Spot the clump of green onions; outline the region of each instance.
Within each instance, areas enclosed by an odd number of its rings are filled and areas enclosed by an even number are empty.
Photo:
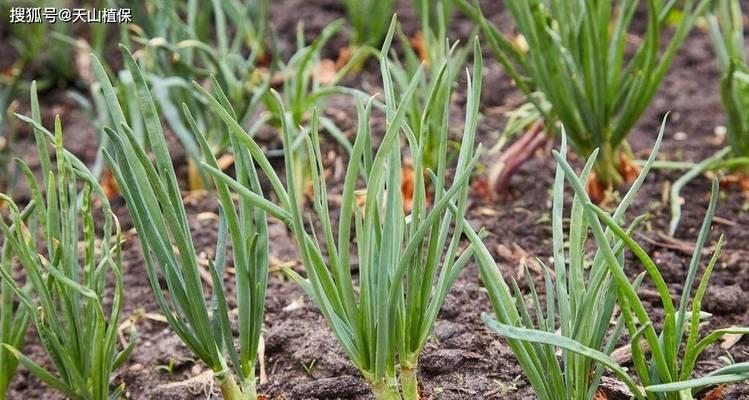
[[[561,152],[553,152],[558,164],[554,195],[554,255],[556,282],[546,272],[547,304],[546,319],[534,290],[532,294],[537,321],[533,324],[528,311],[516,309],[508,288],[486,250],[477,252],[483,280],[488,289],[497,320],[484,316],[488,326],[507,339],[538,396],[545,399],[592,399],[596,394],[603,369],[608,369],[623,382],[637,399],[693,399],[693,393],[710,385],[748,379],[747,366],[739,364],[719,369],[705,378],[691,379],[697,359],[707,347],[729,333],[748,334],[749,328],[719,329],[700,339],[701,305],[711,273],[719,255],[723,239],[719,240],[690,304],[690,298],[717,200],[718,189],[715,181],[708,210],[697,240],[678,307],[674,305],[669,291],[658,267],[631,236],[638,219],[629,230],[619,226],[624,211],[630,203],[654,160],[662,135],[663,125],[654,149],[639,178],[612,215],[593,204],[584,189],[584,180],[592,169],[597,151],[593,152],[584,169],[582,176],[577,176],[566,160],[564,138]],[[659,333],[636,290],[647,276],[656,288],[664,308],[663,325]],[[570,220],[569,260],[581,260],[565,268],[562,222],[563,186],[566,177],[575,192]],[[644,387],[640,387],[624,368],[609,356],[624,328],[629,336],[635,373]],[[582,251],[588,229],[592,231],[597,248],[586,282],[582,264]],[[632,282],[626,275],[623,268],[625,247],[634,254],[645,270]],[[620,308],[616,325],[604,343],[615,304]],[[556,333],[555,307],[559,309],[560,334]],[[483,248],[477,235],[471,235],[473,246]],[[555,355],[556,349],[562,349],[562,365]],[[517,288],[515,302],[524,304]],[[647,360],[645,342],[651,353],[651,358]]]
[[[560,344],[573,342],[606,355],[613,351],[623,327],[620,320],[613,331],[609,333],[609,323],[614,317],[616,302],[616,283],[612,281],[607,260],[599,249],[591,262],[585,258],[587,234],[590,224],[585,215],[585,198],[578,194],[574,196],[569,217],[569,228],[566,242],[564,228],[564,172],[558,168],[553,190],[552,220],[554,265],[551,271],[544,265],[546,308],[542,307],[535,289],[531,283],[531,305],[528,309],[518,285],[513,281],[512,289],[506,283],[480,238],[466,223],[466,229],[476,252],[482,281],[487,289],[497,320],[483,316],[489,327],[506,337],[508,343],[536,394],[541,400],[592,399],[598,389],[605,364],[593,362],[587,354],[581,354]],[[621,220],[632,202],[657,154],[663,132],[663,126],[650,158],[638,178],[617,207],[613,218]],[[616,259],[623,261],[623,241],[607,232],[606,243],[612,243]],[[559,343],[530,343],[528,338],[550,336],[558,338]],[[584,168],[581,178],[583,182],[591,172],[592,160]],[[562,137],[561,157],[566,154],[566,136]],[[556,356],[558,347],[563,351],[560,359]],[[554,334],[558,328],[560,335]],[[524,332],[520,336],[514,332]],[[535,314],[535,321],[530,317]]]
[[[746,166],[749,155],[749,115],[746,111],[749,106],[749,66],[747,65],[744,47],[744,25],[740,2],[729,0],[718,0],[712,13],[708,15],[709,30],[713,45],[722,74],[721,81],[721,99],[728,118],[727,138],[735,157],[744,159],[740,160]]]
[[[263,319],[268,266],[268,237],[265,213],[244,200],[235,205],[223,184],[217,185],[220,207],[220,225],[215,259],[209,262],[213,291],[210,304],[202,284],[196,250],[191,237],[188,221],[156,108],[143,74],[128,50],[124,47],[122,51],[127,69],[133,77],[148,140],[156,165],[150,160],[145,145],[139,142],[128,125],[111,83],[96,59],[95,66],[116,129],[106,128],[113,145],[113,152],[105,151],[109,164],[125,199],[139,236],[146,264],[146,271],[156,299],[170,326],[191,351],[211,369],[226,400],[256,399],[255,367]],[[238,317],[238,350],[235,346],[230,319],[231,312],[224,291],[225,256],[229,238],[233,246],[233,260],[235,269]],[[239,153],[235,159],[241,182],[259,193],[260,188],[248,157]],[[217,165],[207,142],[190,112],[186,111],[184,115],[205,152],[208,165]],[[222,103],[231,109],[226,96],[215,86]],[[166,288],[160,284],[159,271],[165,280]]]
[[[706,348],[727,334],[749,334],[749,328],[728,328],[716,330],[701,338],[699,332],[702,319],[701,305],[708,286],[710,276],[718,259],[723,242],[723,236],[719,239],[692,298],[691,296],[705,243],[708,237],[719,193],[718,181],[713,179],[710,203],[697,238],[678,306],[674,305],[668,288],[656,264],[630,235],[620,227],[615,219],[586,198],[585,205],[585,215],[591,224],[591,228],[616,284],[617,301],[621,309],[621,316],[629,334],[633,357],[634,370],[641,383],[645,386],[645,393],[632,389],[635,396],[642,399],[649,398],[676,400],[693,399],[696,392],[710,385],[746,380],[748,368],[744,365],[734,365],[714,371],[707,378],[691,379],[698,358]],[[636,257],[644,268],[647,275],[656,288],[664,308],[664,320],[660,332],[657,331],[634,287],[624,274],[622,262],[617,260],[610,246],[606,244],[603,226],[608,227]],[[584,189],[581,181],[577,180],[569,165],[557,152],[555,156],[578,196],[584,196]],[[651,360],[646,360],[643,338],[651,351]],[[609,360],[608,365],[615,373],[622,368]],[[629,378],[620,376],[631,387],[635,382]]]
[[[18,166],[29,181],[32,200],[23,212],[8,196],[0,195],[8,203],[12,225],[0,220],[0,228],[4,234],[2,276],[4,301],[3,312],[8,304],[7,291],[13,290],[26,314],[18,318],[31,318],[55,373],[48,371],[19,351],[25,329],[18,327],[3,344],[4,357],[11,354],[38,379],[71,399],[102,400],[119,397],[124,391],[122,384],[110,393],[111,375],[128,357],[135,345],[135,333],[130,331],[130,342],[118,352],[118,331],[123,291],[122,280],[121,233],[106,197],[94,177],[84,164],[63,148],[61,121],[57,117],[53,135],[40,124],[35,89],[32,84],[32,118],[20,117],[33,125],[36,137],[44,141],[38,146],[42,168],[43,180],[37,182],[30,168],[19,159]],[[11,257],[15,257],[23,268],[27,285],[21,288],[10,272]],[[98,235],[94,222],[94,200],[102,205],[103,224]],[[53,141],[56,151],[56,171],[52,170],[47,148],[48,137]],[[104,304],[107,298],[111,299],[108,316]],[[114,289],[106,288],[109,279],[114,282]]]
[[[620,150],[628,134],[648,105],[669,68],[676,52],[696,21],[710,4],[710,0],[664,1],[646,1],[646,31],[633,50],[627,40],[641,2],[636,0],[616,1],[531,0],[506,3],[517,29],[527,43],[527,48],[517,45],[484,17],[478,7],[470,4],[468,0],[456,0],[457,6],[480,26],[492,51],[518,87],[537,108],[545,120],[547,129],[557,129],[557,120],[564,126],[571,146],[578,154],[587,157],[597,148],[601,151],[594,168],[595,178],[609,188],[622,182],[620,171]],[[664,42],[664,29],[673,23],[673,15],[679,15],[670,41]],[[536,96],[531,94],[539,91],[552,107],[548,113]]]
[[[436,192],[430,209],[427,200],[425,173],[420,154],[424,149],[406,120],[406,112],[421,77],[421,71],[417,72],[406,90],[397,97],[386,57],[395,29],[394,17],[381,54],[381,67],[384,86],[387,129],[378,150],[373,155],[370,120],[373,103],[357,100],[359,123],[344,182],[340,215],[336,222],[330,216],[327,190],[320,151],[317,113],[313,114],[310,130],[295,132],[298,128],[285,122],[283,128],[287,187],[293,187],[298,178],[293,169],[295,154],[292,148],[296,137],[303,136],[310,157],[308,167],[312,173],[314,210],[323,232],[322,240],[306,225],[294,190],[286,190],[260,148],[237,123],[230,131],[248,150],[270,181],[282,205],[267,204],[268,211],[291,226],[305,266],[306,279],[289,269],[288,274],[301,285],[319,308],[344,350],[369,384],[377,399],[418,399],[418,357],[429,336],[438,313],[450,288],[472,255],[471,249],[461,250],[459,245],[463,232],[462,223],[465,213],[469,177],[478,156],[474,149],[481,83],[482,62],[477,39],[474,45],[475,55],[473,76],[468,75],[468,98],[464,132],[452,185],[448,185],[446,174],[447,120],[440,130],[440,157],[436,172],[429,171]],[[408,215],[404,214],[401,190],[401,134],[406,136],[414,161],[415,189],[412,212]],[[241,196],[260,205],[268,202],[256,193],[215,168],[206,166],[215,177],[224,181]],[[358,284],[351,273],[351,234],[355,237],[359,276]],[[209,102],[229,124],[232,120],[218,100],[214,99]],[[357,205],[357,192],[366,197],[362,210]],[[366,185],[366,191],[357,190],[360,178]],[[435,99],[424,106],[430,108],[439,103]],[[338,237],[334,236],[333,227],[337,223]],[[278,107],[285,107],[277,95]]]

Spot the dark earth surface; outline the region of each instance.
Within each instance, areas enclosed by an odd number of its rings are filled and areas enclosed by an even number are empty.
[[[475,264],[470,263],[450,292],[418,364],[425,399],[535,399],[509,348],[481,322],[480,313],[492,311]],[[264,364],[268,379],[258,389],[270,399],[365,399],[372,398],[354,366],[348,361],[319,312],[302,291],[279,272],[272,272],[267,293]],[[726,145],[715,129],[726,124],[719,97],[719,73],[706,32],[698,27],[685,42],[652,103],[628,139],[637,158],[647,158],[664,114],[671,111],[659,160],[701,161]],[[128,362],[114,374],[114,384],[125,383],[129,399],[166,399],[219,398],[204,365],[193,360],[190,353],[159,317],[159,309],[151,293],[137,239],[131,235],[124,246],[124,272],[125,296],[123,319],[132,314],[143,315],[137,319],[138,346]],[[511,181],[509,193],[498,200],[488,199],[476,190],[470,200],[470,218],[475,227],[485,226],[489,233],[485,240],[506,279],[518,277],[521,254],[548,262],[551,255],[550,193],[555,167],[549,151],[559,143],[551,143],[536,153]],[[680,176],[679,171],[656,170],[648,177],[628,216],[651,214],[638,239],[661,269],[672,292],[677,297],[685,278],[691,251],[707,205],[711,181],[706,177],[697,178],[681,193],[686,200],[681,223],[673,240],[666,235],[670,214],[664,196],[670,183]],[[734,186],[725,186],[721,195],[708,247],[723,233],[727,239],[703,308],[714,315],[702,331],[734,325],[749,325],[747,302],[749,259],[749,197]],[[271,18],[281,37],[282,52],[292,48],[294,28],[302,19],[309,40],[327,24],[345,14],[338,0],[288,0],[272,4]],[[485,63],[479,142],[491,149],[505,123],[504,113],[523,101],[497,63],[487,56]],[[96,134],[80,108],[67,98],[62,87],[41,94],[45,126],[51,126],[55,113],[62,116],[67,148],[89,163],[94,157]],[[196,248],[212,256],[216,238],[216,202],[208,196],[192,193],[185,196]],[[277,221],[271,221],[272,267],[287,263],[302,271],[296,247],[286,228]],[[10,390],[10,399],[59,399],[63,397],[42,385],[21,367]],[[749,340],[743,339],[728,350],[713,345],[698,362],[698,374],[721,366],[720,356],[730,355],[736,362],[749,360]],[[324,111],[350,136],[355,126],[355,111],[347,98],[333,98]],[[349,78],[346,84],[376,92],[380,86],[378,67],[372,60],[359,75]],[[34,166],[39,164],[29,129],[20,126],[16,152]],[[510,33],[512,25],[502,6],[484,2],[484,13]],[[398,13],[406,33],[413,34],[418,28],[417,19],[405,1],[399,1]],[[654,288],[647,281],[641,291],[656,320],[662,313]],[[473,26],[457,13],[451,25],[454,36],[466,39]],[[45,364],[44,351],[31,333],[23,351]],[[749,386],[739,385],[726,388],[726,399],[749,399]],[[344,33],[330,42],[324,54],[333,59],[347,41]],[[185,175],[185,155],[173,139],[173,158],[179,174]],[[125,229],[132,228],[121,198],[112,202]],[[345,152],[333,144],[324,144],[325,152],[330,154],[330,169]],[[460,117],[465,99],[463,78],[455,97],[456,115]],[[630,277],[640,272],[642,267],[631,258],[626,267]],[[273,150],[281,144],[271,133],[262,144]],[[0,54],[13,57],[9,44],[0,44]],[[485,153],[481,162],[489,166],[497,155]],[[459,133],[460,118],[452,118],[451,128]],[[28,113],[27,98],[21,98],[20,112]],[[332,191],[339,191],[340,182],[332,181]],[[532,271],[537,286],[542,276]],[[22,182],[15,190],[23,196]],[[484,176],[475,177],[479,187]],[[173,368],[164,373],[165,364]]]

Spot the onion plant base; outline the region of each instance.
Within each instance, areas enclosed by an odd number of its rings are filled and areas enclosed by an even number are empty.
[[[222,380],[217,375],[215,379],[219,382],[220,388],[222,395],[225,400],[243,400],[243,395],[233,377],[230,375]],[[256,396],[250,398],[253,400],[257,397]]]
[[[258,399],[256,382],[254,376],[250,376],[242,382],[241,387],[236,382],[234,378],[231,374],[228,374],[226,378],[220,378],[220,374],[216,374],[214,379],[219,383],[220,389],[224,400],[254,400]]]
[[[398,391],[397,382],[395,379],[382,379],[370,383],[370,387],[372,388],[372,392],[377,400],[401,400],[401,397]]]
[[[594,166],[594,172],[596,179],[604,188],[609,189],[615,188],[622,184],[624,181],[619,161],[620,159],[619,155],[620,151],[618,148],[614,148],[611,144],[607,143],[602,146],[600,151],[601,157],[599,158]]]
[[[420,399],[419,388],[417,374],[417,369],[418,369],[415,365],[411,367],[402,366],[401,373],[400,377],[404,400],[416,400]]]
[[[623,148],[616,150],[608,150],[608,154],[594,165],[593,170],[586,182],[586,190],[591,199],[595,202],[600,204],[612,199],[610,193],[624,183],[631,184],[636,180],[640,173],[639,167],[632,163],[630,152],[626,151],[627,146],[622,146]],[[607,151],[605,146],[600,150],[603,152]]]
[[[500,195],[506,192],[514,175],[532,156],[535,151],[540,148],[546,143],[548,137],[544,131],[543,121],[537,121],[517,140],[506,150],[502,152],[500,156],[489,171],[489,177],[490,193],[494,195]]]

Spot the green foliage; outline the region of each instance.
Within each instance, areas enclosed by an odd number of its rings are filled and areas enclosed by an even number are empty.
[[[10,158],[14,148],[16,131],[11,124],[11,106],[19,78],[17,74],[10,77],[0,79],[7,80],[0,85],[0,191],[6,191],[10,194],[10,188],[13,187],[16,176],[10,165]]]
[[[635,398],[652,400],[693,399],[694,390],[722,382],[732,382],[747,379],[746,367],[741,365],[723,368],[705,378],[690,380],[697,360],[707,347],[729,333],[749,334],[749,328],[720,329],[700,338],[701,303],[706,291],[710,275],[717,260],[723,240],[719,240],[692,298],[691,295],[718,196],[717,180],[713,184],[713,192],[706,216],[699,234],[678,305],[674,305],[671,295],[658,267],[632,237],[632,228],[626,230],[620,226],[624,211],[631,202],[654,161],[663,132],[663,125],[653,151],[640,176],[612,215],[594,205],[587,196],[583,183],[592,168],[597,152],[593,152],[581,176],[577,176],[566,160],[564,138],[561,152],[554,152],[558,167],[555,184],[553,208],[555,280],[546,272],[547,311],[545,319],[540,302],[532,289],[533,309],[525,311],[522,296],[515,285],[515,307],[507,285],[503,281],[488,252],[479,250],[479,263],[483,280],[488,289],[498,322],[484,315],[489,326],[507,339],[539,398],[548,399],[592,399],[595,394],[603,368],[608,369],[626,384]],[[636,290],[644,277],[649,278],[658,293],[664,309],[663,326],[657,330]],[[640,387],[627,371],[609,356],[619,336],[625,328],[632,350],[633,370],[645,390]],[[563,184],[566,177],[575,192],[570,220],[569,247],[569,268],[566,267],[562,229]],[[624,271],[623,249],[629,249],[646,270],[632,283]],[[592,231],[597,247],[586,281],[582,264],[582,251],[588,229]],[[620,309],[617,325],[603,345],[615,303]],[[561,334],[556,334],[555,308],[558,309]],[[477,235],[472,235],[472,245],[481,249],[482,245]],[[556,349],[562,349],[562,364],[555,358]],[[529,315],[534,312],[537,317],[535,324]],[[646,348],[651,352],[651,359],[646,358]]]
[[[226,399],[252,399],[256,398],[255,364],[262,325],[268,266],[268,237],[265,213],[244,200],[234,204],[225,186],[219,182],[216,187],[220,205],[220,225],[215,259],[210,262],[213,291],[209,304],[200,276],[197,252],[192,241],[185,210],[155,105],[143,74],[128,49],[122,48],[125,64],[134,81],[146,134],[156,165],[150,160],[145,146],[140,142],[128,125],[111,83],[99,67],[97,75],[117,130],[106,128],[113,145],[113,154],[105,150],[107,159],[124,197],[141,240],[147,273],[156,299],[170,326],[192,352],[211,369]],[[233,246],[233,264],[236,270],[236,285],[239,333],[237,350],[234,344],[228,303],[224,291],[225,259],[229,238]],[[261,190],[248,155],[238,153],[235,160],[239,181],[256,191]],[[185,106],[185,117],[200,145],[209,165],[216,166],[216,161],[193,116]],[[233,122],[237,118],[225,95],[216,87],[217,95],[231,113]],[[161,287],[159,272],[166,282],[166,287]]]
[[[507,6],[519,32],[527,43],[527,49],[518,46],[485,18],[477,6],[473,6],[466,0],[455,0],[458,7],[480,25],[493,52],[517,86],[537,107],[543,116],[548,129],[556,129],[557,120],[565,127],[571,146],[578,154],[587,157],[597,148],[601,153],[595,166],[596,178],[608,186],[620,183],[621,177],[618,170],[620,146],[650,102],[667,71],[675,54],[697,19],[709,5],[710,0],[688,0],[683,2],[650,0],[646,2],[646,22],[644,35],[633,50],[626,39],[632,32],[635,13],[641,2],[634,0],[610,1],[537,0],[508,2]],[[665,28],[674,23],[668,18],[678,8],[682,15],[670,39],[664,42]],[[538,100],[530,94],[538,90],[551,105],[551,112],[546,112]]]
[[[564,219],[564,171],[558,167],[553,193],[552,221],[554,266],[551,272],[544,266],[546,302],[545,310],[531,284],[531,306],[526,309],[526,302],[517,284],[513,281],[512,289],[506,283],[478,235],[468,230],[473,247],[478,249],[476,253],[482,281],[487,289],[497,320],[484,318],[490,327],[507,338],[508,343],[536,394],[541,400],[592,399],[596,392],[605,366],[612,366],[607,355],[613,351],[623,327],[621,320],[609,334],[609,321],[620,319],[614,316],[617,283],[612,280],[607,260],[601,251],[596,251],[592,262],[585,257],[590,222],[585,213],[586,198],[576,192],[569,215],[569,228],[565,242]],[[643,181],[657,153],[663,133],[662,127],[652,153],[640,176],[618,206],[613,217],[621,221]],[[605,235],[606,244],[611,243],[616,262],[623,262],[623,241],[608,231]],[[583,182],[592,171],[593,159],[586,164],[580,178]],[[563,136],[561,154],[566,155],[566,136]],[[558,348],[563,351],[560,359],[556,356]],[[619,376],[623,370],[612,368]],[[635,387],[630,381],[624,380],[631,388]],[[555,334],[558,326],[561,336]],[[581,353],[580,348],[588,349]]]
[[[728,118],[728,140],[735,156],[745,158],[749,157],[749,115],[746,111],[749,106],[749,66],[747,66],[744,44],[744,28],[740,2],[731,0],[720,0],[715,2],[715,7],[713,11],[708,17],[710,35],[721,71],[721,99]]]
[[[28,326],[30,322],[31,315],[28,309],[20,304],[16,304],[12,286],[4,277],[12,276],[12,249],[6,240],[2,247],[0,257],[0,275],[3,279],[0,283],[0,344],[4,344],[17,349],[23,347]],[[7,392],[18,365],[18,360],[4,347],[0,346],[0,400],[5,400]],[[21,211],[21,220],[24,224],[34,210],[34,205],[30,204]],[[18,230],[18,226],[13,224],[8,228],[12,232]],[[28,291],[24,287],[22,291]]]
[[[723,241],[722,236],[718,241],[712,256],[701,278],[693,297],[691,296],[700,260],[709,232],[719,193],[718,181],[713,179],[712,192],[709,206],[697,239],[678,306],[674,305],[668,288],[656,264],[628,233],[623,230],[611,216],[587,200],[585,207],[586,218],[590,220],[593,233],[606,259],[617,286],[616,291],[623,319],[629,334],[635,373],[647,391],[638,398],[659,399],[692,399],[694,393],[687,388],[699,388],[712,384],[703,380],[696,382],[690,381],[697,359],[707,347],[719,340],[723,335],[734,333],[744,334],[749,333],[749,328],[736,328],[718,329],[701,338],[699,332],[701,320],[701,306],[713,268],[718,259]],[[658,333],[635,289],[626,278],[621,263],[617,262],[610,247],[602,245],[604,236],[603,229],[604,224],[614,233],[639,260],[658,291],[664,310],[664,324]],[[584,190],[580,181],[576,181],[571,168],[560,156],[555,154],[567,177],[571,182],[578,196],[583,196]],[[731,369],[716,372],[711,383],[745,380],[747,376],[728,373]],[[653,357],[647,361],[644,355],[645,349],[641,339],[645,340]]]
[[[17,7],[22,9],[35,8],[40,10],[39,16],[43,18],[44,7],[53,5],[48,2],[36,0],[25,1],[15,0],[0,0],[0,19],[3,23],[3,44],[9,46],[5,49],[10,51],[8,68],[0,73],[0,189],[10,195],[19,175],[10,161],[15,150],[15,140],[18,132],[13,120],[11,106],[17,98],[29,92],[29,80],[36,79],[36,85],[42,91],[60,84],[70,84],[78,78],[75,63],[76,55],[73,47],[54,42],[50,45],[50,40],[57,40],[61,38],[74,43],[78,42],[74,36],[84,37],[94,42],[93,52],[101,53],[104,47],[102,39],[106,34],[106,24],[94,24],[88,25],[64,23],[9,23],[12,9]],[[66,8],[73,8],[74,4],[67,0],[57,0],[54,5],[57,9]]]
[[[39,84],[42,89],[56,84],[58,80],[71,80],[75,77],[74,57],[70,48],[63,46],[49,46],[49,38],[52,33],[58,33],[71,34],[73,24],[58,23],[54,24],[40,23],[35,24],[27,23],[9,23],[11,10],[14,7],[32,8],[50,6],[43,1],[37,0],[28,1],[8,0],[1,0],[0,5],[0,17],[9,31],[9,39],[7,43],[13,47],[15,54],[13,67],[17,73],[40,79]],[[65,0],[55,2],[55,7],[60,8],[73,8],[72,2]]]
[[[377,47],[381,44],[387,33],[390,20],[394,14],[395,0],[342,0],[350,23],[353,28],[352,39],[353,46],[357,47],[365,45],[369,45]]]
[[[199,142],[181,109],[183,102],[192,110],[195,122],[209,143],[214,154],[219,154],[229,146],[229,138],[213,114],[206,112],[200,93],[193,87],[192,82],[208,83],[211,76],[216,76],[212,83],[223,91],[237,112],[239,120],[244,124],[249,120],[269,83],[269,79],[263,77],[257,65],[269,56],[265,46],[269,0],[191,0],[184,2],[169,0],[159,0],[151,7],[135,8],[134,20],[142,24],[133,38],[123,37],[125,44],[131,41],[143,46],[137,53],[142,60],[141,67],[150,86],[161,116],[185,148],[192,161],[198,164],[202,160]],[[120,94],[126,114],[131,120],[139,114],[132,112],[129,102],[137,97],[126,91]],[[132,79],[125,70],[120,73],[123,85]],[[143,135],[143,131],[137,128],[142,124],[134,123],[132,127],[136,135]],[[210,178],[202,175],[203,184],[208,184]],[[139,136],[141,142],[145,141],[147,135]]]
[[[439,31],[441,27],[446,27],[448,26],[453,14],[453,7],[452,0],[412,0],[412,6],[421,20],[422,22],[422,32],[424,32],[428,29],[434,31]]]
[[[412,47],[407,36],[399,28],[398,33],[401,44],[403,61],[401,62],[395,51],[391,51],[389,66],[394,82],[399,92],[404,93],[423,62],[425,64],[415,92],[407,106],[406,121],[413,130],[417,138],[417,142],[423,147],[422,155],[425,168],[436,168],[440,156],[439,152],[440,130],[444,126],[450,110],[451,98],[457,85],[457,80],[471,48],[470,46],[459,47],[457,42],[451,45],[448,39],[444,15],[449,9],[445,2],[437,2],[435,20],[430,20],[430,13],[423,13],[422,18],[422,37],[425,54],[421,54]],[[426,105],[430,103],[434,103],[428,109]],[[435,30],[431,28],[435,23]]]
[[[420,154],[424,150],[406,120],[407,107],[421,79],[421,71],[417,72],[406,90],[398,98],[386,58],[395,27],[394,18],[381,55],[381,67],[384,85],[387,128],[378,150],[373,154],[370,121],[373,102],[363,103],[357,99],[359,122],[343,186],[340,215],[337,222],[330,217],[327,188],[320,151],[318,116],[313,113],[309,131],[289,124],[285,118],[283,127],[286,170],[286,186],[292,189],[299,178],[294,172],[295,154],[293,147],[299,137],[303,138],[309,157],[307,166],[312,175],[314,212],[325,238],[317,238],[313,226],[306,226],[295,190],[287,190],[261,150],[248,134],[235,124],[231,132],[251,154],[270,181],[279,199],[280,207],[270,203],[252,190],[212,167],[206,166],[216,178],[224,181],[242,197],[261,206],[290,226],[297,241],[305,265],[306,279],[289,269],[288,274],[300,284],[320,309],[344,350],[371,386],[377,399],[416,399],[418,388],[416,373],[418,357],[430,334],[435,320],[448,291],[472,255],[471,251],[459,250],[463,228],[453,221],[462,221],[465,213],[469,177],[478,156],[473,149],[478,115],[482,64],[477,40],[473,82],[468,76],[468,99],[465,127],[453,183],[448,186],[446,174],[447,125],[440,126],[440,157],[436,172],[431,173],[435,196],[431,208],[427,204],[425,174]],[[401,134],[405,135],[414,158],[415,189],[411,214],[404,213],[401,191]],[[365,202],[362,210],[357,205],[356,196],[360,178],[366,183]],[[357,290],[351,272],[351,254],[358,254],[359,281]],[[225,108],[215,98],[211,103],[218,114],[226,116]],[[423,113],[428,114],[433,107],[446,101],[434,99],[426,104]],[[284,109],[283,100],[276,94],[277,107]],[[397,371],[399,364],[401,373],[399,390]],[[338,226],[338,237],[334,236],[333,226]],[[356,250],[351,248],[353,233]]]
[[[264,104],[270,115],[259,118],[249,132],[254,136],[254,130],[269,119],[280,127],[282,122],[295,127],[302,126],[309,127],[310,115],[314,109],[324,109],[328,98],[337,94],[351,94],[362,98],[365,94],[353,89],[345,88],[338,85],[351,69],[373,50],[364,47],[357,49],[348,62],[332,76],[323,78],[324,73],[321,55],[322,48],[340,28],[344,21],[338,20],[325,27],[318,37],[309,44],[305,44],[303,25],[299,25],[297,32],[297,52],[285,63],[279,63],[278,67],[282,76],[282,92],[283,102],[287,108],[279,107],[271,93],[266,91],[263,98]],[[301,202],[310,179],[307,169],[307,155],[302,140],[296,140],[293,149],[295,160],[293,166],[296,175],[300,177],[294,189],[297,193],[297,197]],[[335,141],[350,153],[352,146],[345,134],[340,130],[332,120],[323,115],[318,115],[319,123]],[[206,92],[202,88],[198,88],[202,92]]]
[[[3,363],[10,354],[41,381],[72,399],[103,400],[119,397],[125,389],[122,385],[110,393],[111,373],[127,359],[135,344],[134,332],[130,332],[130,343],[118,353],[118,330],[123,290],[122,277],[121,237],[119,227],[106,198],[93,175],[79,160],[63,149],[61,120],[56,118],[54,135],[40,124],[35,90],[32,84],[32,118],[20,117],[33,125],[36,138],[41,142],[38,146],[44,179],[38,183],[27,164],[19,160],[18,166],[29,182],[32,200],[23,212],[8,196],[0,195],[8,203],[12,225],[0,220],[0,225],[5,239],[3,247],[3,266],[0,271],[3,282],[3,323],[11,323],[5,318],[10,315],[8,292],[13,291],[25,313],[16,316],[17,327],[9,331],[3,328]],[[20,352],[24,330],[23,319],[31,319],[56,374],[48,371]],[[10,267],[12,256],[16,257],[23,268],[27,285],[23,288],[13,278]],[[93,201],[102,204],[103,223],[98,235],[94,222]],[[56,172],[52,171],[47,149],[48,138],[54,143],[56,151]],[[111,299],[108,316],[105,311],[105,299]],[[108,280],[114,282],[114,288],[107,289]],[[42,248],[44,255],[38,253]]]

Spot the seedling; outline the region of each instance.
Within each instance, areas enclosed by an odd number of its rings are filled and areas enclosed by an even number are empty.
[[[154,371],[171,375],[174,371],[175,365],[176,365],[176,361],[174,358],[170,358],[168,362],[165,364],[159,365],[154,368]]]
[[[675,54],[697,19],[708,7],[710,0],[664,1],[646,1],[646,31],[634,49],[626,45],[636,10],[641,9],[639,1],[597,2],[535,0],[506,3],[526,46],[520,46],[505,36],[483,16],[478,6],[472,6],[468,0],[456,0],[457,6],[481,27],[494,54],[518,87],[537,108],[543,116],[547,130],[557,130],[557,121],[564,125],[571,147],[579,154],[588,158],[596,148],[601,152],[594,167],[595,179],[606,187],[617,186],[622,180],[622,146],[626,146],[626,137],[648,105],[669,68]],[[670,39],[664,42],[665,29],[670,23],[671,12],[680,12],[680,18]],[[539,100],[531,94],[538,90],[551,105],[551,112],[547,112]]]
[[[287,273],[300,284],[320,309],[344,350],[369,384],[377,399],[418,399],[417,363],[419,355],[430,334],[435,320],[448,291],[472,255],[472,251],[458,249],[464,228],[453,221],[462,221],[465,211],[469,177],[477,157],[474,148],[482,70],[480,51],[476,50],[473,75],[468,76],[468,96],[466,120],[453,183],[448,187],[446,172],[447,129],[443,128],[439,142],[442,156],[435,173],[431,174],[436,194],[431,207],[427,207],[425,172],[420,156],[423,149],[410,126],[405,122],[406,112],[423,72],[418,71],[398,101],[386,57],[395,29],[394,17],[381,54],[381,67],[384,86],[387,129],[378,150],[373,154],[369,119],[373,103],[357,101],[359,123],[346,174],[341,200],[342,208],[337,222],[331,220],[320,148],[317,113],[313,113],[309,132],[283,122],[287,188],[293,188],[299,178],[294,171],[295,153],[292,147],[300,135],[305,141],[309,159],[308,167],[312,174],[314,211],[319,220],[325,238],[322,242],[305,224],[295,191],[286,189],[257,144],[237,123],[230,131],[251,154],[270,181],[279,199],[280,207],[269,203],[251,190],[215,168],[207,167],[216,178],[227,182],[241,197],[267,207],[269,212],[291,226],[305,266],[306,279],[289,269]],[[404,215],[401,193],[401,134],[405,134],[414,157],[415,191],[411,215]],[[365,203],[362,211],[356,204],[357,184],[360,177],[366,182]],[[230,124],[232,120],[218,99],[210,101],[215,111]],[[355,281],[351,272],[351,254],[358,253],[359,281]],[[276,95],[277,108],[285,108],[280,96]],[[350,247],[353,224],[356,250]],[[333,233],[334,223],[338,228],[338,238]]]
[[[170,326],[191,351],[211,369],[226,400],[256,399],[255,363],[263,320],[268,267],[268,234],[265,213],[242,199],[237,206],[222,183],[216,185],[220,207],[220,222],[216,256],[210,263],[213,291],[210,302],[206,300],[209,296],[202,284],[196,252],[191,236],[185,210],[155,105],[143,74],[129,51],[123,47],[122,51],[126,66],[134,82],[147,137],[156,165],[151,161],[143,144],[139,142],[128,125],[111,83],[100,67],[95,70],[117,130],[106,128],[113,145],[113,154],[105,149],[105,155],[125,199],[139,236],[146,264],[146,271],[157,301]],[[226,252],[229,238],[233,246],[233,259],[235,268],[238,317],[238,350],[235,346],[229,308],[224,291],[224,273]],[[239,181],[261,194],[254,168],[246,155],[237,152],[235,162]],[[192,115],[185,106],[185,117],[198,141],[209,165],[217,168],[217,163],[205,138]],[[223,103],[232,109],[222,91],[216,88]],[[166,286],[162,287],[159,274],[165,278]]]
[[[311,361],[307,363],[303,363],[303,361],[301,364],[305,372],[309,377],[313,377],[313,375],[312,374],[317,361],[316,359],[312,359]]]
[[[6,311],[5,306],[9,304],[8,291],[12,290],[27,314],[16,315],[16,323],[28,317],[33,321],[41,343],[56,373],[47,370],[21,352],[23,330],[19,324],[8,336],[3,335],[4,358],[11,354],[38,379],[71,399],[106,400],[119,397],[124,391],[122,384],[110,393],[111,375],[128,357],[135,345],[135,335],[131,332],[129,345],[118,352],[118,330],[123,290],[122,281],[121,233],[108,202],[96,180],[82,162],[63,149],[61,124],[58,116],[53,135],[39,123],[36,95],[32,88],[32,118],[20,117],[33,125],[36,136],[45,140],[38,148],[44,177],[41,183],[37,182],[29,166],[19,160],[18,166],[30,184],[32,203],[22,212],[11,198],[0,195],[8,203],[12,226],[0,219],[0,227],[4,236],[3,266],[0,271],[3,283],[3,314],[9,315],[11,307]],[[17,258],[25,273],[27,287],[21,287],[12,275],[9,267],[11,255]],[[98,233],[94,223],[94,201],[102,205],[103,224]],[[53,140],[56,151],[56,171],[52,171],[47,149],[48,138]],[[109,315],[105,311],[105,298],[108,304]],[[113,282],[114,288],[108,288],[107,281]],[[13,322],[4,318],[3,324]]]

